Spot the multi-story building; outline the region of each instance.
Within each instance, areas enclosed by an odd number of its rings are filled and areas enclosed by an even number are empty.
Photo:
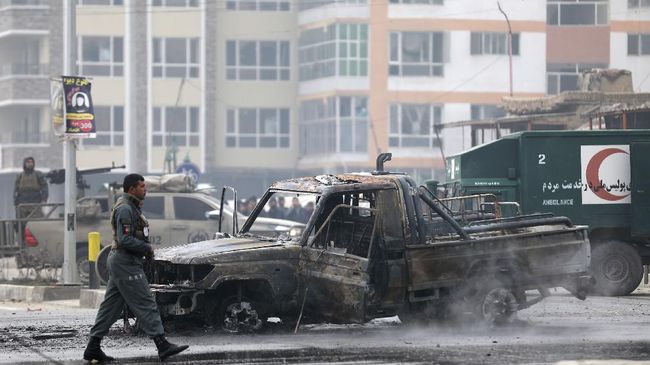
[[[0,7],[0,168],[20,168],[24,157],[31,155],[41,164],[60,163],[60,153],[52,155],[54,140],[49,127],[49,75],[51,71],[49,34],[51,30],[50,11],[47,1],[29,0],[31,1],[1,0]]]
[[[509,94],[507,24],[493,1],[386,1],[350,1],[345,3],[329,1],[306,1],[298,16],[300,31],[300,114],[301,146],[299,166],[305,168],[319,167],[323,170],[339,170],[372,166],[378,151],[392,151],[393,157],[392,168],[410,172],[420,179],[436,176],[443,170],[442,154],[463,150],[462,137],[444,132],[440,127],[447,121],[468,119],[499,113],[496,107],[502,96]],[[545,39],[545,4],[540,2],[504,1],[502,5],[509,13],[513,34],[513,67],[517,72],[512,85],[519,95],[539,95],[544,91]]]
[[[97,139],[81,141],[77,156],[79,168],[127,162],[133,170],[160,173],[187,157],[204,171],[210,182],[234,184],[250,195],[276,179],[306,173],[329,173],[373,168],[377,152],[393,152],[392,169],[413,173],[420,180],[443,175],[443,155],[454,153],[495,137],[494,131],[477,128],[441,128],[449,122],[501,117],[500,100],[512,92],[515,97],[538,97],[576,88],[579,71],[593,66],[631,69],[637,91],[650,91],[650,2],[646,0],[500,1],[503,14],[494,1],[460,0],[221,0],[79,0],[76,15],[78,73],[93,77],[93,95],[97,118]],[[60,167],[61,150],[50,129],[48,77],[60,74],[62,62],[62,3],[33,0],[0,0],[0,116],[2,169],[18,168],[26,151],[40,151],[41,166]],[[512,30],[512,62],[508,57],[508,24]]]

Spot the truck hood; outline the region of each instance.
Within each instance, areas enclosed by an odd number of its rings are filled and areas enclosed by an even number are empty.
[[[211,264],[236,261],[243,261],[258,260],[263,256],[269,259],[268,255],[276,256],[281,252],[288,251],[284,249],[289,246],[298,247],[296,243],[277,241],[262,240],[252,237],[236,237],[232,238],[221,238],[165,248],[155,250],[155,261],[164,261],[176,264],[198,264],[207,263]]]

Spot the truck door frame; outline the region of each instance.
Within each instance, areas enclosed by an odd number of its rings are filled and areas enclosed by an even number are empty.
[[[379,222],[378,209],[345,204],[336,204],[313,236],[309,235],[308,241],[301,251],[301,256],[298,270],[301,283],[301,300],[305,300],[305,309],[307,316],[312,315],[316,318],[337,322],[351,322],[362,323],[366,321],[366,310],[370,280],[370,262],[377,243],[377,237]],[[334,222],[334,218],[337,212],[345,211],[370,212],[369,217],[373,217],[368,246],[364,257],[348,252],[349,247],[340,247],[335,240],[330,240],[326,235]],[[320,199],[324,202],[318,206],[319,214],[327,214],[323,209],[328,199],[340,194],[329,194]],[[366,226],[359,239],[359,245],[367,233]],[[340,231],[346,233],[344,228],[336,231],[335,239],[338,239]],[[355,239],[354,232],[354,222],[349,222],[353,225],[351,237],[351,241]],[[349,192],[356,194],[362,194],[370,191]],[[341,227],[348,223],[341,219]],[[316,230],[315,224],[309,229]],[[355,218],[364,218],[360,215]]]

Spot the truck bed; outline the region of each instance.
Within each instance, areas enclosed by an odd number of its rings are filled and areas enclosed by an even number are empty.
[[[510,271],[518,286],[530,289],[558,286],[567,278],[585,275],[589,268],[589,241],[587,237],[587,227],[581,226],[568,227],[555,225],[556,226],[539,226],[523,229],[516,233],[506,234],[494,231],[472,234],[470,240],[446,239],[429,240],[426,244],[407,246],[406,253],[410,278],[410,290],[421,290],[455,286],[486,271],[493,272],[495,267],[502,271]]]

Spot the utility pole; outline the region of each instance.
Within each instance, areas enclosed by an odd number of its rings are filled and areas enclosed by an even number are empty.
[[[508,27],[508,43],[509,65],[509,93],[512,98],[513,95],[513,80],[512,57],[512,34],[511,25],[508,17],[506,13],[502,9],[499,2],[497,2],[498,7],[499,11],[503,14],[506,20]]]
[[[76,139],[69,136],[64,136],[63,147],[63,158],[65,174],[64,227],[64,246],[63,279],[64,285],[79,284],[78,271],[76,261],[76,200],[77,196],[76,181]],[[63,8],[63,45],[63,75],[68,76],[75,74],[76,58],[76,0],[65,0],[62,2]]]
[[[137,156],[138,142],[137,138],[138,126],[141,128],[145,121],[140,121],[140,125],[138,125],[136,109],[138,108],[136,100],[138,83],[137,71],[135,66],[138,62],[136,53],[137,49],[135,37],[137,22],[138,20],[136,14],[138,10],[136,0],[127,0],[125,3],[125,27],[124,48],[125,54],[124,61],[124,74],[126,78],[125,87],[125,106],[124,110],[125,124],[125,131],[124,136],[126,158],[125,159],[126,171],[138,171]]]

